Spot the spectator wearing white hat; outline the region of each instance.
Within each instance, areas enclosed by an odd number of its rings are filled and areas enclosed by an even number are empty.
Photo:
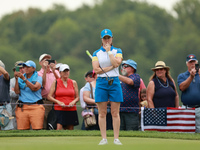
[[[60,77],[59,71],[56,70],[56,66],[55,63],[49,63],[48,59],[49,60],[51,60],[51,55],[47,54],[42,54],[39,58],[39,63],[41,66],[41,68],[39,72],[38,70],[38,75],[42,77],[43,80],[42,85],[43,86],[41,94],[42,94],[43,101],[45,109],[45,113],[44,122],[43,128],[46,129],[47,127],[47,118],[48,114],[52,108],[53,103],[47,99],[48,94],[50,90],[51,86],[54,81]]]
[[[30,124],[33,130],[38,130],[43,128],[43,123],[45,110],[43,105],[40,104],[43,104],[41,93],[42,85],[42,77],[38,76],[38,74],[36,70],[36,65],[33,61],[29,60],[23,64],[25,70],[25,74],[20,73],[22,72],[17,72],[15,71],[14,75],[16,78],[16,82],[14,90],[16,94],[19,94],[19,103],[16,109],[15,114],[16,112],[17,125],[17,129],[21,130],[25,130],[30,129]]]
[[[12,108],[10,102],[9,90],[10,82],[10,77],[9,73],[5,70],[5,66],[3,62],[0,59],[0,114],[5,108],[12,116]],[[8,121],[10,122],[4,127],[0,127],[1,130],[9,130],[13,129],[13,125],[12,121]]]
[[[19,95],[14,92],[14,89],[16,81],[15,77],[14,77],[10,79],[10,96],[11,100],[12,112],[12,116],[15,117],[13,120],[14,129],[16,130],[17,128],[17,124],[15,112],[16,106],[17,100],[18,102]],[[13,69],[14,73],[15,71],[20,72],[23,74],[25,73],[23,65],[24,61],[18,61],[15,63],[15,67]]]
[[[54,108],[57,118],[57,130],[67,129],[68,130],[73,130],[75,126],[79,124],[78,120],[78,116],[77,111],[76,104],[79,100],[78,86],[76,81],[69,78],[70,73],[70,69],[68,65],[66,64],[62,64],[59,69],[61,77],[55,81],[53,83],[51,87],[50,91],[48,95],[48,99],[54,103],[55,103]],[[54,97],[55,94],[55,99]]]

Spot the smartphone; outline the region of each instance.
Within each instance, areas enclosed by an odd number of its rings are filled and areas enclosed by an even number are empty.
[[[55,60],[47,60],[48,62],[48,64],[53,63],[55,63]]]
[[[19,66],[16,66],[15,69],[16,72],[19,72],[20,68]]]
[[[196,73],[198,73],[199,69],[199,64],[195,64]]]

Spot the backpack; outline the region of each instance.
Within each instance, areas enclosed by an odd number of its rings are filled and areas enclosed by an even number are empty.
[[[52,108],[52,109],[49,113],[47,117],[47,130],[56,130],[57,128],[57,119],[54,108]]]
[[[57,117],[54,109],[54,105],[53,104],[52,109],[48,114],[47,119],[47,128],[45,129],[50,130],[56,130],[57,128]],[[56,81],[55,87],[55,91],[56,93],[57,83],[57,79]]]

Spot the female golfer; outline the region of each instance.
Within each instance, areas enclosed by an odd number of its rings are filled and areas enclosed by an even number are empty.
[[[104,138],[100,141],[99,145],[104,145],[108,143],[106,137],[106,120],[107,108],[107,104],[110,103],[111,107],[111,113],[113,121],[114,140],[114,144],[118,145],[122,145],[118,138],[119,136],[120,123],[119,110],[120,106],[120,102],[123,102],[123,98],[122,91],[119,78],[118,79],[119,74],[118,67],[121,64],[122,60],[122,52],[120,48],[116,48],[112,46],[113,35],[110,29],[106,29],[102,30],[101,35],[102,45],[100,49],[96,50],[93,54],[92,62],[93,68],[98,77],[96,81],[95,99],[95,103],[96,101],[99,112],[99,125],[101,133],[102,138]]]

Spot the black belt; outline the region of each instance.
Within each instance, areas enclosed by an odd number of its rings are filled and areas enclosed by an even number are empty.
[[[31,103],[27,102],[23,102],[19,100],[18,103],[30,105],[35,104],[43,104],[43,101],[41,100],[36,101],[38,102]]]

